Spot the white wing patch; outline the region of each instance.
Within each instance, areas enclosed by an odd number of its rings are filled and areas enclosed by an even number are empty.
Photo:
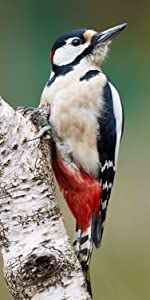
[[[103,173],[107,167],[107,169],[108,169],[112,167],[114,168],[113,163],[113,161],[112,161],[108,160],[110,161],[105,161],[105,163],[101,168],[101,172]]]
[[[116,139],[115,156],[115,165],[116,167],[118,156],[119,148],[122,131],[122,128],[123,116],[121,102],[119,95],[115,87],[109,82],[108,82],[111,89],[112,95],[113,106],[114,114],[116,122]]]

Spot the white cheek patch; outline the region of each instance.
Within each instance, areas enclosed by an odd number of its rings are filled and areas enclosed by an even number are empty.
[[[71,41],[75,38],[70,38],[69,40],[68,38],[67,44],[66,44],[60,48],[58,48],[55,52],[53,60],[53,63],[58,66],[60,66],[68,64],[75,60],[77,56],[78,56],[89,46],[89,42],[87,42],[78,46],[75,46],[71,45]]]

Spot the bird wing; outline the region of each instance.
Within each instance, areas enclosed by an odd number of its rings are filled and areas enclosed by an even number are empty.
[[[108,80],[104,88],[103,97],[103,107],[98,118],[98,122],[99,126],[100,134],[97,139],[97,147],[99,155],[100,163],[99,178],[102,188],[102,196],[100,201],[100,205],[99,216],[97,217],[93,215],[92,225],[93,229],[93,241],[97,249],[100,245],[103,233],[106,216],[108,205],[109,200],[114,179],[119,147],[120,141],[123,131],[123,125],[124,121],[122,104],[121,103],[120,98],[117,91],[113,85]]]

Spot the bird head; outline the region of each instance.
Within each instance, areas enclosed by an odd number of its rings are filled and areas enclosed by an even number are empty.
[[[108,47],[111,42],[111,39],[118,35],[122,30],[126,28],[127,24],[126,23],[113,27],[101,32],[97,32],[93,30],[85,29],[77,29],[65,34],[61,38],[57,39],[52,48],[50,55],[51,62],[53,71],[56,73],[66,73],[68,70],[81,63],[85,63],[89,62],[97,66],[101,66],[101,65],[105,58],[107,54]]]

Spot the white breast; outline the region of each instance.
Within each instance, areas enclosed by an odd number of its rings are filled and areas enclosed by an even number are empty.
[[[47,91],[46,96],[47,100],[51,105],[51,116],[50,120],[55,128],[57,134],[61,141],[68,144],[71,150],[74,159],[89,173],[97,174],[99,163],[99,158],[97,150],[97,133],[98,127],[97,120],[97,116],[103,103],[103,88],[106,83],[106,77],[102,72],[100,76],[96,76],[87,81],[80,81],[79,79],[85,74],[87,70],[83,68],[68,73],[65,77],[60,76],[50,87]]]

